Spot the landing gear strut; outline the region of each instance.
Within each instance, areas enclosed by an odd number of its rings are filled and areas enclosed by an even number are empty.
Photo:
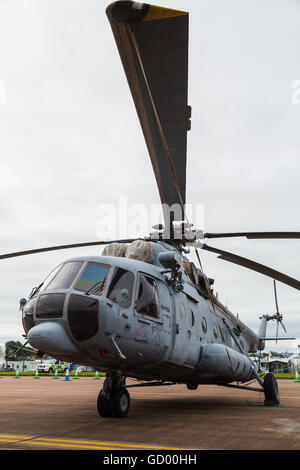
[[[101,417],[109,417],[113,416],[119,418],[126,417],[128,413],[130,405],[130,396],[125,386],[125,378],[119,376],[113,375],[111,376],[107,376],[104,382],[103,388],[100,392],[98,396],[97,403],[97,409]]]

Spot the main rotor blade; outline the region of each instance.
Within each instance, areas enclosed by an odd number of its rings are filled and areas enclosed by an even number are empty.
[[[43,252],[54,251],[58,250],[75,248],[91,246],[104,245],[114,243],[131,243],[137,239],[126,239],[124,240],[101,241],[87,242],[79,243],[75,244],[61,245],[42,248],[27,250],[18,252],[14,252],[0,255],[0,260],[3,259],[10,258]]]
[[[243,257],[209,246],[205,244],[202,247],[204,250],[219,254],[219,258],[223,259],[230,262],[250,269],[270,277],[290,286],[296,289],[300,290],[300,281],[297,280],[291,277],[264,265]]]
[[[150,156],[163,208],[166,225],[169,226],[168,208],[176,204],[178,210],[174,214],[174,220],[184,220],[183,207],[185,203],[186,185],[186,160],[187,132],[190,127],[190,120],[191,110],[187,103],[188,71],[188,13],[131,1],[117,1],[108,6],[106,11],[115,39],[137,112]]]
[[[300,232],[233,232],[231,233],[205,233],[203,238],[222,238],[241,237],[245,237],[249,239],[300,239]]]

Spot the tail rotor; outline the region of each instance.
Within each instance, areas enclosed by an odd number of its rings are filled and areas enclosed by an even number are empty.
[[[279,326],[280,323],[286,334],[287,332],[287,331],[282,319],[283,318],[279,311],[278,300],[277,293],[276,282],[277,281],[273,280],[274,292],[275,299],[276,313],[273,317],[274,321],[275,319],[277,323],[276,328],[276,345],[277,343]]]

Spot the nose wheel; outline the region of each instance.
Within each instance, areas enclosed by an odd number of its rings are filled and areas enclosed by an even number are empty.
[[[103,388],[100,392],[98,396],[97,403],[97,408],[98,412],[101,417],[113,417],[121,418],[126,417],[129,411],[130,405],[130,396],[125,386],[125,378],[116,376],[107,376],[104,382]]]

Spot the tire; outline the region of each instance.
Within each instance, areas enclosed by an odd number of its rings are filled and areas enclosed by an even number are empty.
[[[101,417],[111,417],[112,415],[112,410],[111,401],[101,395],[101,391],[98,396],[97,403],[97,408],[98,412]]]
[[[188,390],[196,390],[198,388],[198,384],[191,383],[187,383],[186,386]]]
[[[267,406],[276,406],[280,405],[280,398],[278,386],[277,381],[275,377],[272,373],[267,373],[264,379],[264,389],[265,399],[264,404]]]
[[[113,395],[111,401],[112,409],[112,413],[115,417],[120,418],[126,417],[129,411],[130,405],[130,396],[126,388],[122,387],[122,388],[117,389],[115,393]]]

